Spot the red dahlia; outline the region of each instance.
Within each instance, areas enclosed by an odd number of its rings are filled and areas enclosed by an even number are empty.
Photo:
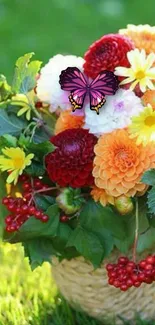
[[[114,71],[115,67],[120,66],[129,67],[129,63],[127,57],[127,52],[133,49],[134,45],[132,41],[128,38],[122,35],[116,34],[109,34],[104,36],[92,44],[89,48],[84,57],[85,61],[84,66],[84,71],[86,75],[92,78],[95,78],[101,71],[106,70]]]
[[[54,152],[50,153],[46,156],[46,165],[47,171],[49,176],[52,181],[58,183],[61,187],[70,186],[76,188],[80,187],[89,186],[93,184],[93,178],[92,174],[94,153],[94,146],[97,142],[97,138],[86,130],[80,128],[78,129],[70,129],[66,130],[51,138],[51,142],[57,147]]]

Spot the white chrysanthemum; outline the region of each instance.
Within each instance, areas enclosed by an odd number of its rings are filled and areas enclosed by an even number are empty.
[[[64,70],[68,67],[76,67],[80,69],[81,71],[83,70],[83,66],[84,60],[82,57],[78,57],[73,55],[65,55],[58,54],[51,58],[47,64],[41,69],[41,74],[39,80],[38,78],[37,87],[37,94],[40,100],[46,103],[50,104],[50,111],[53,112],[59,107],[64,110],[71,107],[71,105],[68,99],[69,92],[64,91],[60,88],[59,79],[62,70]]]
[[[106,103],[102,107],[98,116],[94,111],[90,110],[90,106],[87,104],[85,108],[85,123],[84,128],[90,129],[90,132],[98,136],[99,136],[105,133],[109,133],[116,129],[126,128],[131,122],[131,117],[142,111],[144,108],[139,97],[137,97],[133,91],[120,89],[116,93],[114,96],[110,96],[106,98]]]

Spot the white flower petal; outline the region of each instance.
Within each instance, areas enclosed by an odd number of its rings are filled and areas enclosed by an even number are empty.
[[[41,70],[41,74],[39,80],[38,78],[37,87],[37,94],[40,100],[46,103],[50,104],[51,108],[52,106],[52,111],[54,111],[59,107],[64,110],[65,109],[70,108],[71,105],[68,99],[68,97],[69,93],[65,91],[62,90],[59,83],[59,77],[61,73],[61,71],[66,69],[68,67],[76,67],[83,71],[83,66],[84,60],[83,58],[72,55],[66,55],[66,56],[58,54],[50,59],[50,60]]]

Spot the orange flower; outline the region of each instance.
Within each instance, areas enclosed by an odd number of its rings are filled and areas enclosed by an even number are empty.
[[[79,116],[71,114],[71,110],[66,110],[62,112],[61,113],[56,123],[55,128],[55,134],[57,134],[68,129],[73,128],[78,128],[82,127],[82,126],[84,122],[84,118],[83,116]]]
[[[139,192],[145,189],[146,185],[140,182],[143,173],[147,170],[155,167],[155,147],[151,144],[144,146],[136,144],[136,139],[130,139],[127,130],[121,130],[117,129],[111,133],[102,135],[99,139],[94,149],[96,156],[94,160],[94,164],[93,175],[95,179],[95,184],[100,188],[105,190],[108,195],[112,196],[117,197],[124,194],[129,197],[135,195],[137,191]]]
[[[114,198],[112,196],[108,195],[104,189],[99,188],[96,186],[95,186],[92,188],[91,195],[95,202],[99,202],[98,201],[104,206],[105,206],[109,203],[113,205],[114,205]]]
[[[128,36],[134,43],[136,48],[141,49],[145,49],[146,53],[148,54],[152,52],[155,52],[155,27],[153,27],[149,25],[140,25],[136,26],[136,25],[129,24],[126,29],[123,29],[119,30],[119,33],[123,35]]]
[[[142,98],[144,105],[148,106],[146,105],[150,104],[155,110],[155,90],[147,90],[142,97]]]

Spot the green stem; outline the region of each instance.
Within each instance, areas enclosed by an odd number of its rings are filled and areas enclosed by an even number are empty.
[[[138,206],[138,198],[136,201],[136,218],[135,222],[136,220],[135,225],[135,237],[133,251],[133,260],[136,264],[136,254],[138,241],[139,229],[139,221]]]

